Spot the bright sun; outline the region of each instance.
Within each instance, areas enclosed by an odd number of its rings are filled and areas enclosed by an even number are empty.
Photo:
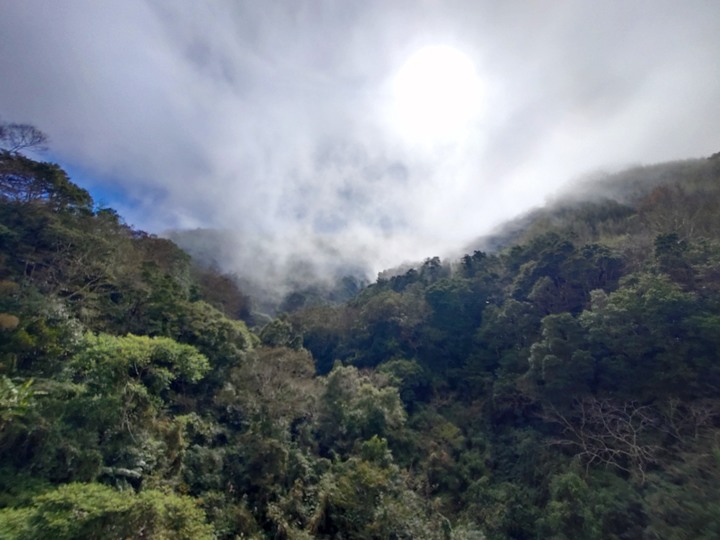
[[[480,114],[482,106],[482,85],[472,61],[469,57],[458,50],[449,46],[428,46],[413,54],[400,69],[392,81],[394,104],[393,110],[394,122],[404,137],[420,141],[432,142],[453,140],[463,136],[470,124]]]

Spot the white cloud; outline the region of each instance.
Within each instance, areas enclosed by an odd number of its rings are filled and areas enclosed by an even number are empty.
[[[559,2],[395,1],[345,2],[299,0],[276,2],[126,0],[122,2],[24,0],[4,3],[0,27],[0,112],[7,120],[32,122],[51,135],[54,159],[126,194],[119,206],[133,224],[156,231],[169,227],[217,226],[260,238],[280,253],[317,253],[316,239],[335,244],[342,255],[368,257],[376,271],[409,258],[419,259],[461,246],[499,221],[540,202],[568,179],[598,167],[706,155],[720,150],[720,66],[715,57],[720,47],[720,4],[700,1]],[[464,142],[420,145],[399,139],[388,123],[392,98],[388,83],[407,58],[422,46],[452,45],[473,59],[485,82],[485,112]]]

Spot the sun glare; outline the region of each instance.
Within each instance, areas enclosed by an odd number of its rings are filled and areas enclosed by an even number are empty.
[[[473,62],[469,57],[458,50],[448,46],[430,46],[422,49],[411,56],[394,77],[392,84],[394,102],[393,115],[396,126],[406,138],[428,141],[443,141],[462,137],[471,123],[480,114],[482,106],[482,85]]]

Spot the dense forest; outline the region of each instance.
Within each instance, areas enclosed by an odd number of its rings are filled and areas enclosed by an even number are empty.
[[[284,313],[268,322],[254,317],[252,303],[233,278],[193,259],[171,241],[130,228],[114,210],[101,207],[57,165],[32,159],[22,152],[44,141],[30,125],[2,124],[0,160],[0,537],[11,539],[145,538],[400,539],[675,539],[720,538],[720,158],[715,157],[636,168],[598,179],[484,240],[486,248],[447,262],[434,257],[400,274],[384,275],[345,302],[287,301]]]

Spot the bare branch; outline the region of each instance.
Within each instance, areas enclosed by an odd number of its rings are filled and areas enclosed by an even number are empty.
[[[572,414],[565,414],[552,407],[550,411],[545,411],[542,416],[548,422],[558,424],[562,429],[563,437],[556,439],[553,444],[575,448],[577,457],[584,461],[588,468],[593,464],[601,464],[613,467],[631,474],[637,474],[643,482],[647,466],[657,461],[659,446],[650,443],[645,440],[648,431],[657,425],[658,419],[650,408],[633,402],[617,403],[592,397],[578,401]]]
[[[675,399],[670,399],[661,409],[664,421],[661,430],[679,443],[684,443],[689,440],[698,440],[708,429],[712,427],[720,416],[720,405],[711,399],[698,400],[690,403],[685,403]]]
[[[21,150],[32,149],[42,151],[47,149],[46,144],[49,141],[47,135],[35,127],[29,124],[8,123],[0,122],[0,149],[10,153],[16,153]]]

